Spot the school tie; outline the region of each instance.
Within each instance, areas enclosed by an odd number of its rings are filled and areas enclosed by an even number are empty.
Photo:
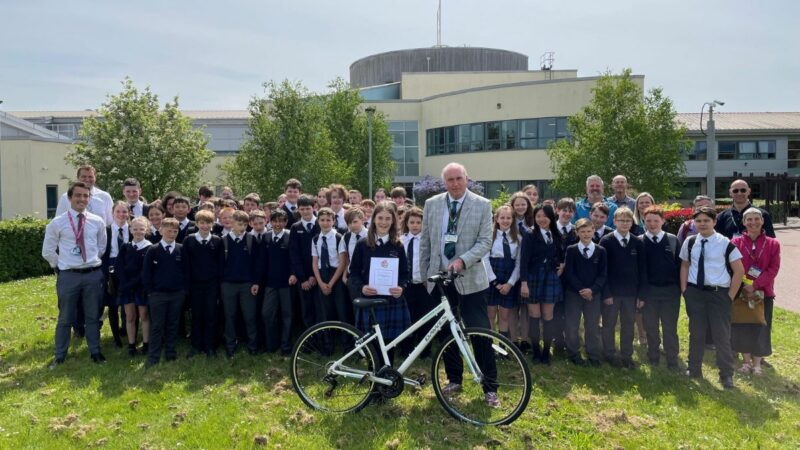
[[[279,242],[279,238],[278,236],[274,236],[273,241],[274,243],[278,243]]]
[[[167,245],[166,244],[165,249],[168,254],[171,254],[171,248],[172,246],[171,245]]]
[[[584,247],[583,250],[583,256],[587,259],[589,259],[589,249],[588,247]]]
[[[550,231],[547,231],[546,234],[546,242],[548,245],[553,243],[552,238]]]
[[[116,238],[117,248],[117,252],[119,252],[124,244],[124,241],[122,233],[123,233],[123,229],[121,228],[117,228],[117,234]]]
[[[413,272],[414,245],[415,237],[412,236],[408,243],[407,258],[407,264],[408,268],[409,276],[412,276]]]
[[[518,228],[519,230],[523,230],[524,228],[524,221],[520,220],[518,223]]]
[[[134,204],[129,204],[129,214],[132,218],[134,215]]]
[[[239,237],[235,238],[235,243],[238,244],[241,242],[241,238],[237,238]]]
[[[628,243],[628,238],[623,238],[621,242],[622,242],[622,247],[625,248],[627,247]]]
[[[312,223],[308,223],[306,226],[308,232],[311,232],[313,227],[313,224]]]
[[[562,233],[565,237],[568,233],[568,231],[566,227],[564,226],[562,226],[561,231],[562,229]]]
[[[204,247],[206,245],[208,241],[207,239],[203,239],[201,242]]]
[[[705,284],[705,279],[704,256],[704,251],[705,245],[708,240],[703,238],[701,241],[701,248],[699,257],[698,261],[697,280],[696,284],[701,289]]]
[[[449,203],[449,208],[450,220],[448,220],[448,227],[447,232],[448,234],[455,233],[455,221],[453,220],[456,216],[458,212],[458,202],[453,201]],[[444,253],[445,257],[449,260],[454,257],[456,252],[455,247],[456,246],[455,242],[446,242],[444,248]]]
[[[327,237],[322,235],[322,242],[320,254],[320,258],[321,262],[320,262],[322,270],[327,270],[330,268],[330,264],[328,248]]]
[[[84,236],[85,232],[81,231],[80,233],[80,237],[76,239],[76,243],[80,250],[81,256],[84,263],[88,260],[86,254]],[[83,230],[84,226],[85,216],[82,212],[77,215],[78,221],[78,230]]]
[[[502,232],[502,236],[503,258],[507,260],[513,259],[512,258],[511,253],[510,244],[508,240],[506,232]]]
[[[652,241],[654,244],[658,244],[658,237],[654,235],[653,237],[652,235]]]

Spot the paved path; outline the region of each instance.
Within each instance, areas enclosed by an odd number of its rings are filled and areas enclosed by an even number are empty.
[[[781,265],[780,270],[775,282],[776,298],[776,306],[796,312],[800,313],[800,229],[785,229],[777,228],[776,235],[781,244]]]

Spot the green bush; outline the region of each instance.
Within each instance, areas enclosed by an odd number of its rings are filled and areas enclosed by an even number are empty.
[[[48,221],[31,218],[19,218],[19,219],[0,221],[0,282],[44,275],[52,272],[47,262],[42,258],[41,253],[45,230]]]

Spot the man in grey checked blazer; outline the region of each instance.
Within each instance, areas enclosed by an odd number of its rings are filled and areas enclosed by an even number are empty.
[[[492,214],[490,201],[467,190],[467,173],[465,167],[457,163],[450,163],[442,170],[442,176],[448,192],[431,197],[425,203],[422,234],[420,242],[420,272],[430,277],[442,270],[453,270],[465,275],[447,288],[447,295],[453,308],[460,304],[461,317],[467,327],[490,328],[487,312],[487,302],[489,283],[482,259],[490,250],[492,243]],[[498,406],[494,353],[488,342],[476,343],[474,347],[478,364],[488,381],[483,387],[489,406]],[[460,391],[463,377],[463,367],[459,355],[455,354],[445,358],[449,383],[444,389],[446,394],[455,395]],[[453,207],[455,212],[455,252],[449,259],[445,254],[445,238]],[[429,282],[428,291],[435,287]],[[456,353],[458,349],[450,348]]]

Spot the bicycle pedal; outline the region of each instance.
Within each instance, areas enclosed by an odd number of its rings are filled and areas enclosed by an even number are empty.
[[[413,379],[419,384],[420,387],[424,386],[427,380],[425,375],[423,374],[424,375],[420,375]]]

